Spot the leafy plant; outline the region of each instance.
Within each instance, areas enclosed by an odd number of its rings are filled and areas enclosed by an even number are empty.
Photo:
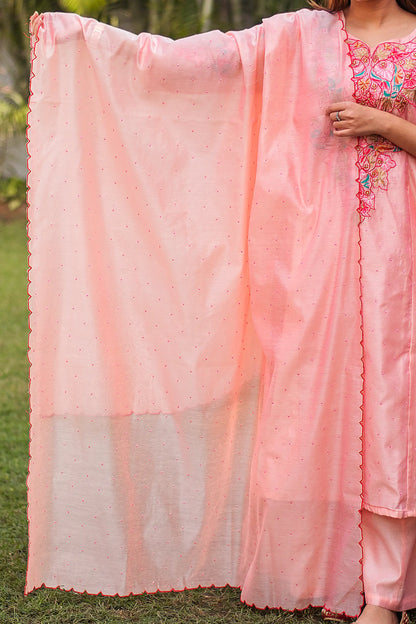
[[[9,88],[4,87],[0,92],[0,139],[6,139],[16,134],[24,132],[26,127],[26,122],[28,109],[26,101],[21,94]]]
[[[11,211],[19,209],[25,201],[26,195],[26,184],[24,180],[16,177],[6,178],[0,179],[0,200],[7,204],[8,207]]]
[[[104,21],[108,21],[108,14],[112,7],[113,2],[106,0],[58,0],[61,10],[68,12],[76,13],[79,15],[92,17]]]

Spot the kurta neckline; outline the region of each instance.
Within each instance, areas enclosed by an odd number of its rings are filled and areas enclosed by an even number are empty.
[[[348,30],[346,26],[346,21],[344,11],[340,10],[339,13],[339,18],[342,24],[344,32],[346,33],[348,39],[359,41],[361,43],[369,49],[370,53],[374,53],[377,49],[379,47],[386,44],[398,44],[411,42],[412,40],[416,38],[416,27],[407,35],[403,37],[399,38],[389,39],[383,40],[379,42],[374,46],[370,46],[367,42],[352,34]]]

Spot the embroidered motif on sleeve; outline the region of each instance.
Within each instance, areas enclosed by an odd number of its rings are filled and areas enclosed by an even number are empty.
[[[347,43],[351,60],[354,86],[354,98],[358,103],[403,116],[408,105],[415,105],[416,71],[416,42],[401,43],[387,42],[379,44],[372,53],[367,44],[356,39],[348,38]],[[393,154],[401,149],[380,136],[359,137],[357,144],[357,158],[359,191],[357,195],[359,200],[359,211],[362,216],[369,216],[375,207],[375,190],[388,190],[388,173],[396,164]]]

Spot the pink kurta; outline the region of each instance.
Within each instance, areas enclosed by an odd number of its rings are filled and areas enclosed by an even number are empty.
[[[375,65],[345,33],[341,15],[307,10],[266,19],[261,26],[237,33],[209,33],[177,41],[146,34],[138,36],[70,14],[43,14],[34,45],[29,141],[30,299],[31,422],[32,430],[29,493],[30,550],[26,591],[44,585],[93,593],[120,594],[226,584],[242,587],[242,599],[261,607],[302,608],[312,604],[355,615],[362,604],[360,507],[397,517],[416,515],[415,432],[413,377],[413,254],[415,168],[413,159],[389,144],[334,138],[325,109],[332,102],[362,97],[365,76],[374,81]],[[383,97],[400,103],[396,112],[415,117],[410,95],[414,64],[410,42],[401,57],[394,49],[383,62]],[[392,78],[400,99],[384,94]]]

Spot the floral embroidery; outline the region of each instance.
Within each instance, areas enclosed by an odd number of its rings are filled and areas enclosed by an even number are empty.
[[[414,105],[416,82],[416,42],[401,43],[387,42],[379,44],[372,54],[366,43],[348,37],[347,41],[353,74],[354,96],[358,103],[397,114],[403,114],[409,104]],[[392,154],[402,150],[381,136],[370,136],[368,137],[359,137],[357,145],[357,158],[359,191],[357,195],[359,200],[359,213],[367,217],[375,207],[375,190],[388,190],[388,172],[397,165]]]
[[[375,136],[373,137],[360,137],[357,146],[359,177],[358,176],[359,188],[358,194],[359,204],[359,212],[364,216],[369,216],[375,207],[375,189],[387,190],[388,186],[388,171],[397,165],[389,153],[400,150],[381,137]]]

